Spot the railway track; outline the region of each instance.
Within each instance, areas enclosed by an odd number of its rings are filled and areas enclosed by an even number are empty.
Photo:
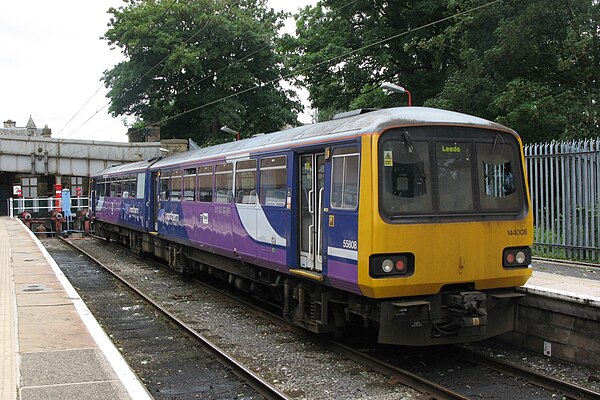
[[[443,399],[468,399],[468,395],[448,388],[429,379],[424,378],[421,374],[413,372],[387,361],[376,355],[370,355],[356,348],[334,340],[325,339],[327,347],[336,352],[387,377],[393,382],[399,383],[415,389],[423,394],[420,398]],[[468,352],[458,346],[452,349],[455,356],[481,368],[496,371],[532,385],[544,388],[549,399],[558,394],[564,398],[579,399],[600,399],[600,394],[588,389],[541,374],[512,364],[490,359],[473,352]],[[250,310],[264,318],[268,318],[285,329],[299,335],[310,336],[307,332],[288,324],[278,316],[258,306],[250,300],[246,301],[237,296],[211,286],[201,281],[196,281],[196,285],[201,285],[204,290],[209,291],[218,296],[226,296],[228,301],[246,310]],[[324,338],[319,336],[318,341],[323,342]]]
[[[211,341],[194,330],[162,306],[139,290],[132,284],[98,260],[69,241],[60,238],[62,242],[68,245],[73,249],[81,253],[94,263],[109,273],[137,297],[157,311],[173,325],[200,344],[201,348],[221,363],[225,371],[229,370],[233,372],[236,377],[231,384],[233,394],[237,396],[243,393],[242,398],[255,398],[255,393],[244,389],[240,390],[239,379],[256,391],[262,398],[273,400],[289,399],[289,397],[282,393],[267,381],[247,368],[241,363]],[[183,381],[177,384],[178,388],[173,388],[166,391],[162,390],[168,399],[173,395],[177,397],[198,395],[203,398],[219,398],[229,391],[220,389],[213,394],[210,390],[198,389],[196,384],[192,384],[191,390],[187,392]],[[216,380],[211,376],[212,386],[226,385],[230,384],[227,380],[223,383]],[[132,305],[126,304],[120,308],[132,308],[139,309],[139,304]],[[184,366],[182,364],[176,367],[179,374]],[[174,361],[179,362],[186,357],[176,357]],[[188,353],[188,349],[183,349],[184,353]],[[149,379],[143,379],[146,383]],[[62,264],[58,259],[59,266]]]
[[[514,364],[490,358],[478,353],[459,346],[451,346],[451,350],[454,356],[478,366],[504,374],[527,382],[562,396],[558,398],[580,400],[600,400],[600,393],[591,390]],[[325,341],[333,348],[359,363],[367,365],[374,370],[424,394],[425,398],[440,399],[469,399],[470,397],[449,389],[431,380],[426,379],[416,373],[409,371],[370,355],[361,350],[339,341],[320,336],[319,340]],[[226,292],[217,292],[221,295],[225,296],[231,301],[253,310],[259,315],[265,315],[299,334],[307,333],[293,325],[289,324],[278,315],[266,311],[252,302],[245,301],[236,296]],[[197,284],[201,285],[207,290],[215,290],[211,286],[196,279]]]
[[[600,399],[600,393],[591,390],[550,376],[539,373],[533,370],[510,363],[491,358],[470,350],[457,346],[452,350],[456,356],[473,363],[490,369],[495,371],[519,378],[527,381],[534,385],[559,393],[564,397],[570,399],[587,400]]]

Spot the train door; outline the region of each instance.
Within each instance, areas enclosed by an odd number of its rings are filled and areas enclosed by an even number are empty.
[[[149,196],[152,210],[150,210],[151,220],[148,229],[158,233],[158,215],[160,207],[160,171],[152,172],[152,190]]]
[[[323,232],[324,228],[323,219],[323,214],[325,190],[325,154],[322,153],[300,155],[299,160],[299,185],[300,191],[299,214],[300,260],[300,267],[314,271],[321,272],[323,267]]]

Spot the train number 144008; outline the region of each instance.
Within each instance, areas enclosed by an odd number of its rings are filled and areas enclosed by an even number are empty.
[[[527,229],[514,229],[512,230],[507,230],[507,235],[510,236],[525,236],[528,234]]]

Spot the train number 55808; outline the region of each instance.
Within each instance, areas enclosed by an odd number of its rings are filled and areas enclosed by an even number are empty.
[[[357,250],[357,241],[349,240],[343,240],[342,245],[345,249]]]

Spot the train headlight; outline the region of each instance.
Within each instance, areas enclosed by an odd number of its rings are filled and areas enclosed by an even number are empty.
[[[394,263],[389,259],[385,259],[382,263],[381,268],[385,273],[389,273],[393,270],[394,266]]]
[[[411,276],[414,273],[415,257],[413,253],[401,253],[399,254],[392,254],[372,255],[370,258],[369,268],[370,276],[376,278]]]
[[[520,247],[516,248],[508,248],[504,249],[502,258],[503,260],[503,267],[508,268],[520,268],[529,266],[531,263],[531,249],[528,247]]]

